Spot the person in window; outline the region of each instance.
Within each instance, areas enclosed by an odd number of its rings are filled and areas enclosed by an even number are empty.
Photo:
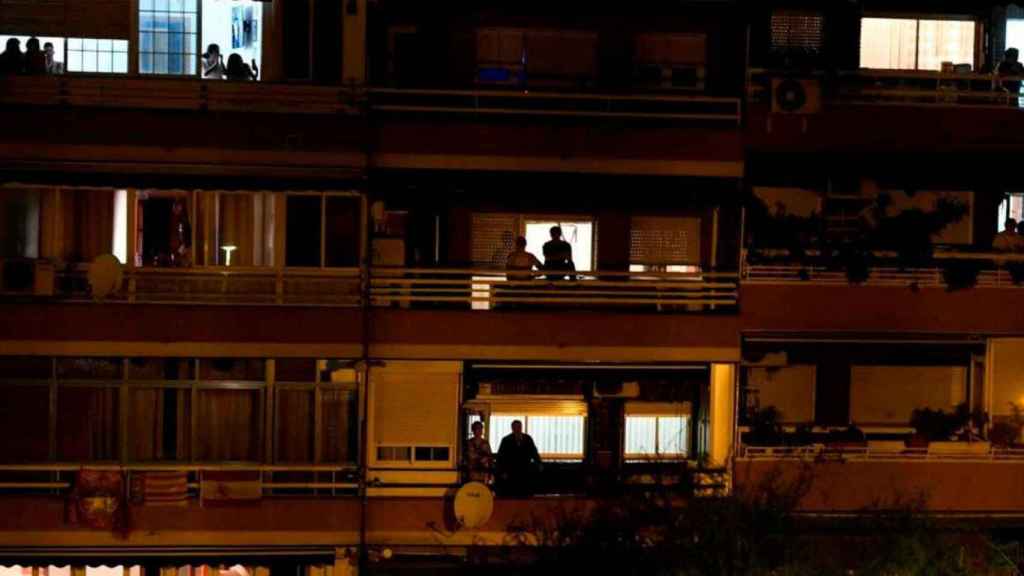
[[[42,75],[46,74],[46,58],[44,53],[42,52],[39,40],[32,36],[26,43],[26,50],[24,57],[25,73],[32,75]]]
[[[24,61],[20,46],[20,41],[16,38],[9,38],[6,43],[4,52],[0,54],[0,74],[5,75],[13,75],[22,73],[24,69]]]
[[[50,42],[45,42],[43,51],[45,59],[46,72],[47,74],[56,75],[63,74],[64,70],[63,63],[56,60],[55,57],[55,50],[53,44]]]
[[[481,482],[485,484],[491,484],[491,470],[494,458],[488,440],[483,437],[483,424],[480,420],[471,424],[472,437],[467,441],[466,460],[469,481]]]
[[[529,280],[533,278],[533,275],[527,272],[514,272],[517,271],[532,271],[534,268],[543,270],[544,266],[534,254],[526,250],[527,245],[527,241],[525,237],[520,236],[516,238],[514,250],[508,254],[506,261],[506,268],[509,272],[508,277],[509,280]]]
[[[224,79],[226,75],[226,70],[222,56],[220,52],[219,45],[215,43],[210,43],[206,52],[202,55],[203,61],[203,72],[202,77],[208,79]]]
[[[550,230],[550,234],[551,240],[545,243],[542,248],[545,259],[544,264],[544,270],[561,271],[574,271],[575,267],[573,262],[571,245],[562,238],[562,229],[558,226],[553,226]],[[552,280],[564,279],[566,274],[549,274],[547,279]]]
[[[245,64],[240,55],[236,53],[232,53],[228,58],[226,72],[226,79],[236,81],[255,81],[258,77],[258,71],[255,60],[252,61],[252,66]]]
[[[1019,241],[1017,233],[1017,221],[1013,218],[1007,218],[1004,224],[1004,230],[996,235],[993,241],[992,248],[997,251],[1003,252],[1014,251]]]
[[[533,439],[523,432],[522,421],[516,420],[511,423],[512,433],[504,437],[500,444],[498,452],[498,490],[500,494],[506,497],[518,498],[530,496],[533,492],[535,478],[542,466],[542,461]]]
[[[1017,100],[1016,96],[1020,94],[1021,82],[1020,77],[1024,75],[1024,66],[1019,61],[1019,53],[1018,48],[1010,48],[1006,49],[1004,58],[997,67],[996,72],[997,76],[1009,76],[1018,78],[1019,79],[1002,81],[1001,85],[1011,96],[1009,104],[1013,106],[1017,106]]]

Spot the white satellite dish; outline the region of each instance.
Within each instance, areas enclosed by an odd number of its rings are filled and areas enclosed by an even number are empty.
[[[88,278],[93,298],[97,300],[102,300],[108,296],[121,290],[123,274],[122,267],[116,256],[109,254],[105,254],[96,257],[89,267]]]
[[[483,526],[490,518],[493,512],[494,500],[493,494],[485,484],[478,482],[469,482],[460,487],[456,493],[454,500],[454,515],[459,527],[473,529]]]

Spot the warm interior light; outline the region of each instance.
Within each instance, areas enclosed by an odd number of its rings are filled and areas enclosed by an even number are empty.
[[[226,266],[230,266],[231,262],[231,253],[237,249],[237,246],[233,245],[224,245],[221,249],[225,251],[226,255],[226,259],[225,264]]]

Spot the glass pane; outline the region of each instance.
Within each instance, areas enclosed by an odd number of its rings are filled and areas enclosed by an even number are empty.
[[[82,40],[83,50],[89,51],[93,51],[97,49],[98,42],[96,39],[86,38]]]
[[[184,8],[186,12],[193,12],[193,13],[197,11],[197,4],[196,0],[185,0],[184,4]]]
[[[337,389],[323,388],[321,392],[321,461],[341,463],[346,462],[355,462],[357,458],[357,443],[358,411],[357,396],[354,391]]]
[[[155,73],[162,74],[168,74],[168,61],[166,53],[158,53],[160,52],[154,54],[153,59],[153,69]]]
[[[199,401],[197,416],[199,422],[198,441],[196,448],[196,455],[199,460],[212,461],[255,461],[259,459],[260,451],[260,414],[259,397],[262,391],[258,390],[207,389],[199,391]]]
[[[97,63],[96,67],[97,71],[102,72],[108,72],[108,73],[112,71],[112,57],[110,52],[103,51],[97,53]]]
[[[0,462],[44,461],[48,459],[49,451],[49,388],[45,386],[0,386],[0,436],[7,439],[17,439],[17,441],[7,441],[0,443]],[[2,376],[9,377],[13,375],[5,372]]]
[[[974,64],[975,30],[974,21],[931,20],[921,20],[919,24],[918,41],[918,69],[927,70],[941,70],[942,62],[951,62],[955,64]]]
[[[687,417],[674,416],[672,417],[658,417],[658,452],[662,455],[681,455],[687,452],[686,439]]]
[[[65,461],[104,460],[113,460],[118,458],[118,389],[113,387],[101,388],[86,388],[61,386],[58,391],[57,420],[57,447],[58,459]]]
[[[139,6],[141,11],[152,10],[154,5],[154,0],[140,0]]]
[[[97,50],[104,51],[110,51],[113,49],[112,45],[113,41],[109,39],[98,39],[96,42]]]
[[[293,195],[286,198],[286,266],[315,267],[321,266],[321,197],[317,195]]]
[[[114,40],[112,43],[112,49],[116,52],[127,53],[128,49],[128,40]]]
[[[180,54],[184,52],[184,35],[180,34],[169,34],[168,39],[167,50],[169,53]]]
[[[582,457],[584,440],[584,418],[580,416],[531,416],[527,419],[526,432],[533,437],[539,452],[543,455],[553,456]]]
[[[154,48],[154,41],[152,32],[141,32],[140,35],[140,52],[152,52]]]
[[[494,453],[498,451],[502,438],[511,433],[511,425],[513,421],[518,420],[524,423],[524,431],[526,419],[525,415],[495,414],[490,415],[490,426],[485,430]]]
[[[127,73],[128,70],[127,55],[126,53],[115,53],[113,56],[112,67],[111,72],[116,73]]]
[[[151,31],[155,29],[154,17],[152,13],[141,13],[140,16],[140,31]]]
[[[184,9],[184,5],[183,0],[169,0],[168,6],[170,11],[175,12],[180,12]]]
[[[77,50],[81,49],[82,41],[80,38],[68,38],[68,50]]]
[[[325,265],[329,267],[353,267],[358,266],[359,255],[360,201],[357,197],[337,196],[326,196],[325,201]]]
[[[625,443],[625,454],[630,455],[652,455],[656,454],[656,443],[657,421],[656,417],[650,416],[626,416]]]
[[[314,453],[314,390],[295,390],[281,389],[278,395],[277,416],[277,460],[281,462],[312,462]]]
[[[153,9],[161,11],[167,11],[169,7],[169,0],[153,0]]]
[[[160,53],[166,53],[168,50],[168,34],[163,32],[154,33],[154,40],[153,51]]]
[[[191,390],[179,388],[133,388],[129,395],[129,415],[128,456],[130,460],[137,461],[166,460],[179,461],[188,460],[191,430],[190,425],[190,412]]]
[[[83,53],[83,64],[82,68],[84,72],[98,72],[97,63],[97,53],[93,51],[87,51]]]
[[[139,66],[140,72],[145,73],[154,73],[153,66],[153,55],[150,53],[141,53],[140,56]]]
[[[860,66],[864,68],[887,69],[915,69],[917,21],[909,19],[873,18],[861,18],[861,41]]]
[[[58,358],[57,363],[57,379],[72,380],[94,380],[117,381],[121,380],[123,365],[121,359],[84,357],[85,358]]]

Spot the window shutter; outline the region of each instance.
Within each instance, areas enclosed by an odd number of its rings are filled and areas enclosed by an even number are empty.
[[[797,50],[809,52],[818,52],[822,49],[823,41],[824,19],[820,13],[783,10],[776,10],[771,16],[771,44],[773,50],[782,51]]]
[[[633,217],[631,221],[630,242],[630,264],[641,265],[679,265],[700,263],[700,219],[687,217]]]
[[[471,228],[471,258],[475,266],[504,268],[507,257],[513,248],[518,228],[518,218],[515,214],[493,213],[477,213],[472,215]]]

